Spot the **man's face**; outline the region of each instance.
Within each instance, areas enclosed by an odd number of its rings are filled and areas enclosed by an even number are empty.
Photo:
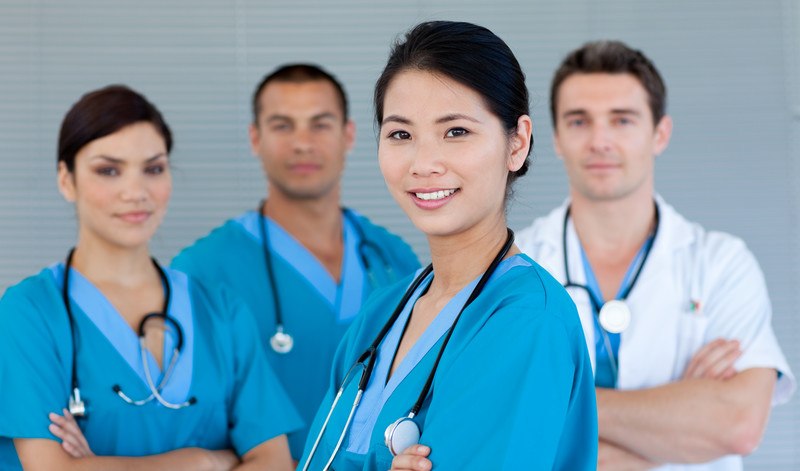
[[[672,125],[669,116],[664,116],[658,124],[654,125],[646,90],[632,74],[591,73],[570,75],[562,84],[556,98],[556,125],[554,133],[554,143],[556,152],[563,160],[569,179],[573,198],[580,197],[595,201],[613,201],[634,195],[651,198],[653,191],[653,178],[655,157],[667,147]]]
[[[271,82],[262,91],[259,97],[260,109],[256,124],[251,124],[249,132],[252,152],[261,159],[270,187],[270,194],[293,200],[316,200],[328,197],[338,198],[338,186],[345,162],[345,156],[353,144],[355,131],[353,122],[345,120],[335,87],[325,79],[303,82]]]

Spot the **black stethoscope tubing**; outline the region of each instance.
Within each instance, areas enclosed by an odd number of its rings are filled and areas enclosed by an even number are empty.
[[[69,294],[70,272],[75,248],[71,248],[66,260],[62,288],[62,297],[68,318],[73,348],[71,372],[71,400],[76,398],[81,405],[82,411],[74,415],[82,418],[86,414],[81,401],[77,369],[77,352],[76,327]],[[179,323],[167,314],[171,298],[171,286],[165,272],[154,258],[150,258],[160,277],[164,290],[164,300],[161,313],[149,313],[142,318],[138,327],[138,335],[141,339],[144,335],[144,326],[149,319],[160,316],[164,321],[174,325],[177,337],[175,349],[178,354],[182,351],[183,343],[183,333]],[[115,385],[112,389],[119,395],[119,386]],[[189,402],[197,402],[193,397]]]
[[[427,277],[433,271],[433,267],[430,263],[415,279],[406,291],[392,314],[367,349],[361,354],[345,376],[328,414],[312,447],[303,469],[307,469],[311,462],[320,441],[327,427],[329,420],[346,384],[347,378],[355,366],[366,363],[357,387],[356,399],[352,407],[346,423],[325,469],[329,468],[337,453],[361,396],[366,389],[374,369],[379,346],[401,314],[409,300]],[[435,375],[444,352],[461,316],[468,306],[480,295],[484,287],[500,263],[508,253],[514,242],[514,232],[507,228],[507,239],[474,288],[447,331],[431,370],[423,387],[408,415],[409,419],[414,417],[420,410],[432,386]]]
[[[594,315],[598,316],[601,309],[602,305],[595,297],[590,289],[587,285],[571,282],[568,257],[567,236],[567,227],[571,208],[568,206],[565,212],[563,223],[562,237],[563,259],[566,282],[563,284],[564,288],[578,288],[584,290],[587,294],[594,309]],[[660,217],[658,205],[654,203],[655,211],[655,227],[652,235],[653,241],[647,245],[645,252],[631,281],[620,296],[617,299],[624,301],[633,289],[644,267],[653,247],[660,225]]]
[[[273,296],[273,308],[275,323],[275,333],[271,339],[271,346],[276,353],[288,353],[293,347],[293,338],[285,331],[285,327],[272,259],[270,244],[266,227],[265,207],[267,199],[263,199],[260,203],[257,210],[262,249],[270,289]],[[372,271],[370,263],[364,249],[368,247],[381,259],[388,275],[393,277],[393,269],[379,247],[367,238],[362,228],[350,210],[342,207],[342,214],[351,224],[357,233],[359,240],[357,252],[367,274],[371,277]],[[274,338],[278,344],[283,344],[280,348],[272,341]]]

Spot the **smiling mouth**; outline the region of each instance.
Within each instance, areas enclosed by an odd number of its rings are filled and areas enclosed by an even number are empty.
[[[449,189],[445,190],[441,190],[430,192],[415,192],[414,194],[417,198],[425,201],[429,201],[440,200],[445,198],[455,193],[458,189]]]

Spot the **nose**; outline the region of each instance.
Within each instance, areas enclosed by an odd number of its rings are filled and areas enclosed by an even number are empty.
[[[301,153],[299,154],[309,153],[313,148],[313,142],[311,130],[307,128],[298,128],[295,132],[293,138],[293,146],[295,153]]]
[[[131,202],[142,202],[147,200],[149,194],[146,183],[141,175],[130,175],[125,180],[122,188],[121,197],[124,201]]]
[[[415,176],[424,177],[435,175],[440,175],[446,173],[446,168],[441,150],[439,146],[431,143],[418,142],[412,153],[412,160],[409,169],[409,173]]]
[[[611,151],[611,139],[609,127],[601,124],[596,124],[591,128],[590,143],[592,153],[605,154]]]

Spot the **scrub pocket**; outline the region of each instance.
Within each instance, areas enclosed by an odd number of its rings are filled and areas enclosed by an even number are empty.
[[[680,378],[683,374],[689,362],[693,356],[706,342],[705,338],[708,325],[708,318],[696,311],[685,311],[678,316],[677,339],[675,363],[673,371],[673,378]]]

